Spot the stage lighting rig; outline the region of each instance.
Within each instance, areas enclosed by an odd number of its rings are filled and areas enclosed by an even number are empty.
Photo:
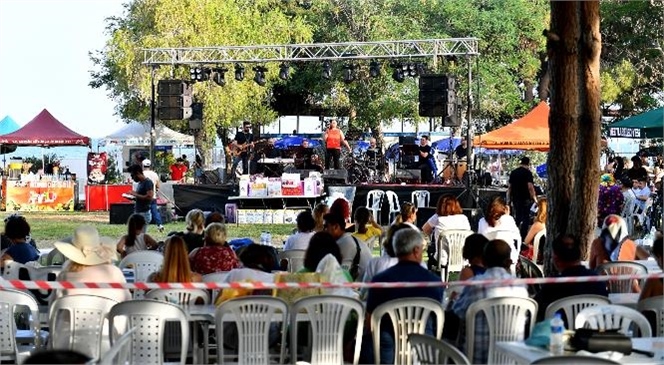
[[[207,68],[201,67],[190,68],[190,78],[192,82],[201,82],[209,80],[211,72],[211,70]]]
[[[251,69],[255,72],[254,80],[257,84],[261,86],[265,86],[266,82],[265,72],[269,71],[266,67],[262,66],[256,66]]]
[[[219,67],[213,69],[213,75],[212,79],[217,85],[221,86],[225,86],[226,83],[225,78],[225,74],[228,70],[227,68]]]
[[[279,74],[279,78],[283,80],[288,80],[289,77],[290,67],[288,63],[281,63],[279,67],[280,69]]]
[[[370,77],[375,78],[380,76],[380,70],[381,66],[378,62],[374,60],[375,61],[371,61],[369,67],[369,71]]]
[[[244,79],[245,68],[242,64],[236,63],[234,68],[235,76],[235,80],[239,81],[243,81]]]
[[[332,70],[331,63],[328,61],[324,61],[323,64],[322,77],[327,80],[330,80],[332,77]]]
[[[391,66],[395,69],[394,70],[392,74],[392,78],[396,81],[400,83],[405,82],[404,64],[396,63],[398,64],[394,64]],[[407,65],[406,68],[407,70]]]
[[[344,83],[348,84],[352,83],[355,79],[355,70],[356,66],[352,64],[345,64],[343,67],[343,79]]]

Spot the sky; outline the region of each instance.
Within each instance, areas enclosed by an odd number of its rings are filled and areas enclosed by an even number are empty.
[[[45,108],[58,120],[74,131],[92,138],[101,138],[125,125],[114,112],[115,104],[105,89],[93,89],[87,85],[91,79],[89,72],[93,65],[88,56],[88,52],[103,48],[107,38],[105,17],[122,15],[123,8],[121,0],[0,0],[0,119],[9,114],[21,127]]]

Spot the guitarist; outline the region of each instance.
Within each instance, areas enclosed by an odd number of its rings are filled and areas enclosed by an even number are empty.
[[[250,174],[249,169],[249,150],[253,143],[253,135],[251,132],[251,123],[248,121],[243,121],[243,130],[237,133],[231,145],[231,150],[233,153],[233,161],[231,171],[231,176],[235,179],[237,166],[241,160],[242,162],[242,168],[243,174]]]

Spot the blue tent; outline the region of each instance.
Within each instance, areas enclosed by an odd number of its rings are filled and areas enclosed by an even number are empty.
[[[547,164],[545,163],[536,167],[536,171],[537,175],[541,178],[547,178]]]
[[[280,149],[285,149],[293,147],[297,147],[302,145],[302,142],[305,138],[298,136],[288,136],[280,139],[275,142],[275,148]],[[316,147],[321,146],[321,141],[316,139],[309,139],[309,147]]]
[[[435,150],[443,152],[447,152],[451,150],[454,151],[455,148],[461,144],[462,137],[454,137],[452,138],[446,138],[436,141],[431,144],[433,150]]]
[[[8,115],[1,120],[0,121],[0,135],[2,135],[14,132],[20,128],[20,126]]]

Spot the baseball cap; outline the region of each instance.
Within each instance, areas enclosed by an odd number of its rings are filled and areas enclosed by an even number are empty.
[[[151,161],[148,159],[144,159],[142,162],[142,166],[145,167],[150,167],[151,165]]]

